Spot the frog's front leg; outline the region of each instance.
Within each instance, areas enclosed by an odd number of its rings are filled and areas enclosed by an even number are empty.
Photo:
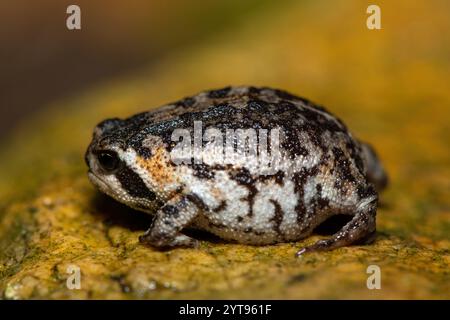
[[[189,225],[200,212],[199,206],[193,201],[191,197],[183,195],[178,195],[171,199],[162,207],[158,210],[150,227],[145,234],[139,237],[139,242],[160,248],[180,246],[195,247],[198,245],[198,241],[179,232],[184,228]]]
[[[358,202],[355,206],[355,213],[351,221],[348,222],[343,228],[328,239],[319,240],[319,241],[298,251],[296,255],[299,256],[307,252],[320,251],[324,251],[358,243],[369,243],[374,240],[376,231],[376,212],[378,200],[378,196],[373,189],[369,189],[371,194]]]

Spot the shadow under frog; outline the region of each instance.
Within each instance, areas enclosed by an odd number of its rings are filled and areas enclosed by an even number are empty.
[[[114,226],[118,226],[133,231],[146,231],[153,221],[155,216],[138,210],[133,209],[123,204],[100,192],[95,192],[90,201],[93,209],[92,214],[100,219],[107,228]],[[312,235],[329,236],[340,230],[343,226],[351,220],[351,217],[347,215],[337,215],[329,218],[314,229]],[[228,242],[213,234],[197,229],[188,228],[183,232],[187,235],[202,241],[206,241],[217,244],[220,243],[224,244]],[[159,250],[168,250],[168,248],[159,248]]]

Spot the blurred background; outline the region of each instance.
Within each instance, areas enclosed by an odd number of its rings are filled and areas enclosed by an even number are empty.
[[[274,4],[267,0],[216,0],[212,1],[198,0],[169,0],[92,1],[82,0],[73,1],[45,0],[40,1],[18,0],[16,1],[0,1],[0,136],[5,135],[22,119],[35,113],[45,105],[57,99],[73,96],[97,83],[120,74],[129,73],[141,66],[154,64],[165,55],[175,50],[184,50],[220,33],[227,28],[236,28],[245,19]],[[66,29],[66,8],[72,4],[77,4],[81,9],[82,29],[73,31]]]
[[[6,287],[10,298],[224,298],[328,298],[440,299],[449,297],[450,197],[450,0],[284,0],[169,0],[126,1],[2,0],[0,7],[0,293]],[[355,136],[374,145],[390,177],[390,186],[382,195],[377,217],[378,239],[373,246],[338,250],[302,261],[292,259],[298,243],[258,248],[210,243],[205,251],[180,250],[172,259],[135,245],[139,232],[120,225],[111,226],[103,220],[112,210],[97,207],[93,201],[98,194],[87,178],[83,155],[91,139],[94,126],[104,118],[129,116],[207,89],[244,84],[280,88],[320,103],[344,121]],[[90,291],[75,290],[69,293],[55,279],[55,267],[69,256],[81,263]],[[366,290],[367,265],[373,263],[382,265],[383,290]],[[81,6],[81,30],[70,31],[66,29],[67,7],[72,4]],[[381,8],[381,30],[369,30],[366,25],[367,9],[373,3]],[[119,209],[121,219],[132,221],[134,216]],[[156,290],[148,289],[153,280],[157,281]],[[121,269],[117,278],[107,277]],[[123,290],[124,284],[134,289],[130,292]]]

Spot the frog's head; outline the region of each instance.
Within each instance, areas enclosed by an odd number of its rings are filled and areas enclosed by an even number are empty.
[[[153,211],[160,206],[159,192],[155,190],[154,186],[145,164],[152,156],[153,149],[157,150],[157,140],[153,145],[148,143],[144,146],[141,144],[143,139],[139,137],[139,125],[135,121],[123,120],[115,118],[106,120],[98,124],[94,130],[93,138],[85,154],[85,160],[89,168],[88,174],[90,181],[102,191],[118,201],[137,209],[149,212]]]

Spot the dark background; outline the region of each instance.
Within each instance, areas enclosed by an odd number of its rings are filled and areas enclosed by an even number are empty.
[[[208,37],[213,37],[225,27],[235,27],[248,16],[268,5],[268,1],[246,0],[217,0],[213,1],[191,0],[182,0],[160,1],[156,0],[104,1],[71,1],[43,0],[37,1],[0,1],[0,136],[3,137],[22,120],[53,101],[77,94],[92,85],[137,69],[141,66],[156,63],[161,57],[174,51],[195,44]],[[73,31],[66,29],[66,8],[72,4],[80,5],[82,29]]]

